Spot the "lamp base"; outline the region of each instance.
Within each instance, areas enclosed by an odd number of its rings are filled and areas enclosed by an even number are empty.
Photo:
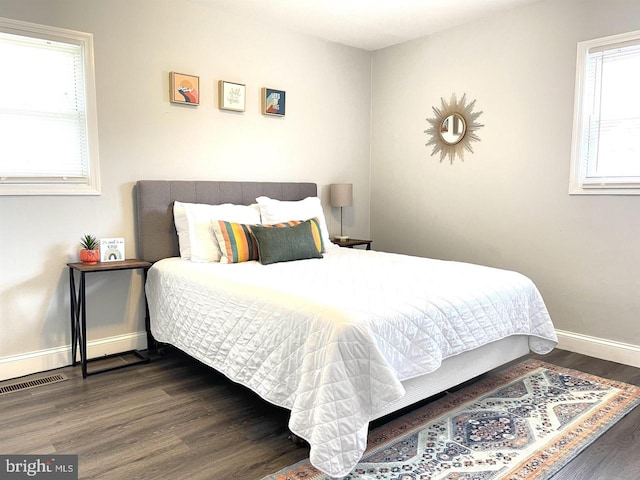
[[[334,236],[334,240],[338,241],[339,242],[343,242],[349,240],[350,237],[346,235],[341,235],[339,236]]]

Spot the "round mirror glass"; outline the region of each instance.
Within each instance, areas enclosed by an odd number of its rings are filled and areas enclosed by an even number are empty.
[[[450,145],[454,145],[461,141],[465,134],[466,130],[466,123],[463,117],[457,113],[453,113],[445,118],[440,126],[440,136],[443,142]]]

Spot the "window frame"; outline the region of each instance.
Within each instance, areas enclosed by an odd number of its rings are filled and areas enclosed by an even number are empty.
[[[87,170],[86,182],[66,182],[62,179],[37,178],[19,179],[0,179],[0,196],[15,195],[101,195],[101,189],[98,138],[98,129],[95,78],[93,38],[92,34],[0,17],[0,31],[10,34],[47,40],[80,46],[82,50],[86,116],[85,120],[86,134]]]
[[[620,180],[628,177],[621,177],[617,180],[612,179],[598,183],[587,181],[587,160],[582,141],[585,130],[589,128],[589,124],[584,117],[584,98],[587,87],[587,70],[588,64],[587,60],[590,50],[596,48],[603,50],[612,49],[623,43],[632,43],[640,45],[640,30],[630,32],[579,42],[577,48],[576,74],[573,123],[569,191],[569,195],[640,195],[640,181],[632,181]]]

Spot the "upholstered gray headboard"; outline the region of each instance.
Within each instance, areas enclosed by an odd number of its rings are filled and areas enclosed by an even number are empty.
[[[257,197],[263,195],[280,200],[300,200],[310,196],[317,196],[317,185],[313,183],[271,182],[196,181],[139,180],[136,184],[135,188],[137,219],[137,258],[153,262],[165,258],[179,255],[178,239],[173,218],[173,204],[176,200],[181,202],[214,204],[229,203],[248,205],[254,203]]]

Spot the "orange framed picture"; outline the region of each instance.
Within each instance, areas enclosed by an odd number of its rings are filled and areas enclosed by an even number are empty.
[[[196,106],[199,105],[199,77],[191,75],[174,72],[170,72],[170,101],[173,103],[192,105]]]

